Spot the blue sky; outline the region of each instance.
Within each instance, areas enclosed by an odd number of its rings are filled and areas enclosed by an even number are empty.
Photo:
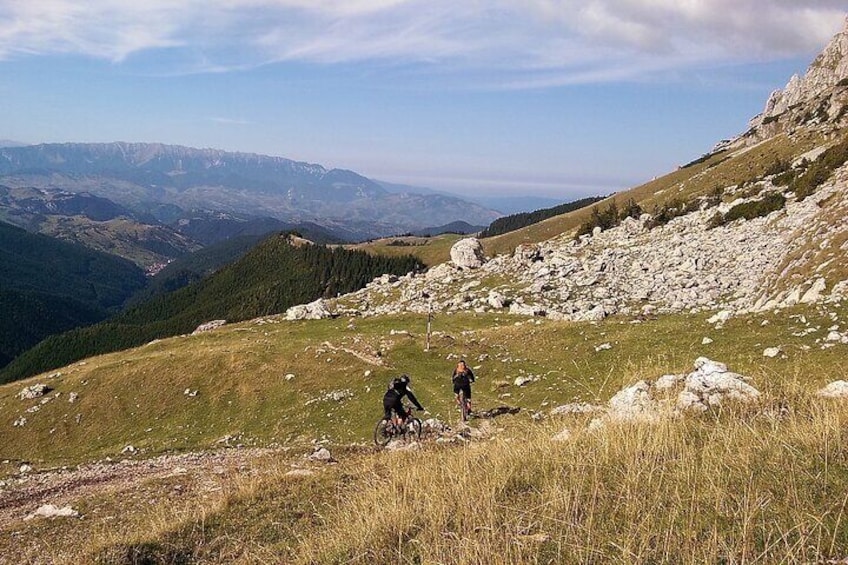
[[[269,154],[353,170],[374,178],[474,194],[531,194],[568,198],[623,190],[707,152],[716,141],[744,131],[748,119],[761,110],[770,91],[784,85],[792,73],[801,72],[845,21],[843,1],[747,0],[450,0],[147,0],[132,8],[125,0],[0,0],[0,138],[32,143],[74,141],[150,141]]]

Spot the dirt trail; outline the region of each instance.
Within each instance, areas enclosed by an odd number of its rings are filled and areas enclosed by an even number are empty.
[[[271,449],[231,449],[209,452],[200,452],[172,455],[165,455],[150,459],[127,459],[113,462],[103,461],[87,464],[72,468],[22,474],[0,482],[0,520],[0,531],[26,517],[43,504],[52,504],[58,506],[71,505],[92,496],[117,492],[134,491],[139,484],[149,480],[184,475],[192,475],[193,482],[200,483],[205,479],[220,478],[249,467],[251,462],[260,457],[272,453]]]

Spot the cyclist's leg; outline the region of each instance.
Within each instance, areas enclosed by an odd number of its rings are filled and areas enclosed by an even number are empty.
[[[397,416],[397,422],[402,425],[406,418],[406,411],[404,407],[401,399],[399,398],[393,403],[392,409]]]
[[[468,407],[468,412],[470,413],[472,409],[472,399],[471,388],[470,383],[465,383],[462,388],[465,395],[466,403]]]
[[[394,407],[394,403],[390,400],[384,398],[383,405],[384,410],[384,414],[383,419],[388,422],[392,422],[392,412]]]

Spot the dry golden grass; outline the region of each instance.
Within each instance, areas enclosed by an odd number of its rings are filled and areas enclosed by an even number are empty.
[[[596,431],[587,431],[585,418],[554,419],[543,423],[518,423],[490,439],[453,447],[428,446],[419,451],[386,453],[349,452],[340,457],[341,464],[320,470],[316,476],[293,479],[284,475],[285,467],[274,467],[260,478],[235,486],[213,503],[186,515],[164,510],[144,527],[98,539],[95,550],[78,557],[111,564],[150,563],[230,563],[361,564],[392,563],[509,565],[545,563],[818,563],[848,557],[848,411],[844,405],[815,398],[801,380],[765,383],[764,400],[755,406],[730,408],[703,416],[665,419],[653,424],[609,424]],[[563,443],[550,439],[566,426],[573,436]]]
[[[520,433],[467,448],[417,454],[398,454],[366,462],[360,473],[369,477],[327,514],[324,526],[309,533],[298,550],[298,563],[412,563],[445,564],[604,563],[809,563],[848,555],[846,436],[847,411],[790,391],[794,413],[781,419],[778,403],[761,405],[754,413],[737,412],[649,425],[612,425],[593,433],[576,429],[572,441],[555,442],[550,439],[563,423],[529,426]]]

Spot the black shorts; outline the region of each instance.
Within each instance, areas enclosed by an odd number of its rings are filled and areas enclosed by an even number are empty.
[[[455,394],[459,394],[460,391],[463,391],[466,399],[471,399],[471,385],[469,381],[455,380],[453,383],[453,389]]]
[[[406,413],[401,399],[396,397],[389,397],[388,395],[383,399],[384,415],[384,419],[389,420],[392,416],[392,412],[395,412],[401,419],[405,419]]]

